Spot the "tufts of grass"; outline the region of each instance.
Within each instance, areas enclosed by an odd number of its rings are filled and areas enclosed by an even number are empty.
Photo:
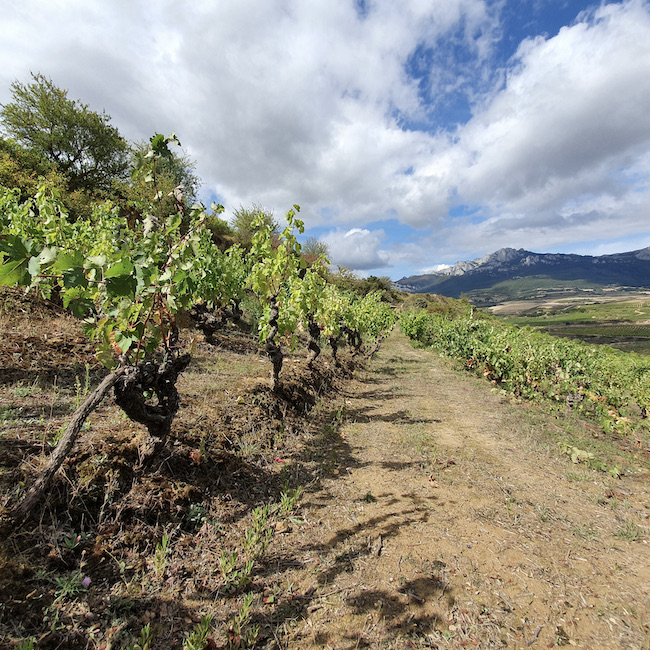
[[[642,531],[637,524],[631,521],[626,521],[624,526],[615,531],[614,536],[619,539],[629,541],[631,542],[640,540],[644,537]]]

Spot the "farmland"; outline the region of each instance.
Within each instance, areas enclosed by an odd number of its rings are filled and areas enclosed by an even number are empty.
[[[510,301],[491,308],[490,311],[510,323],[535,328],[555,336],[581,339],[594,344],[605,344],[624,351],[632,351],[644,354],[650,354],[650,296],[645,292],[638,292],[634,296],[618,293],[587,297],[570,297],[550,300],[522,301]]]
[[[89,418],[70,457],[57,476],[36,521],[14,530],[5,526],[1,550],[2,638],[41,647],[138,648],[255,648],[363,647],[520,646],[530,643],[642,647],[650,608],[648,487],[650,438],[642,425],[633,435],[590,416],[562,402],[511,398],[483,376],[425,349],[415,349],[395,330],[373,360],[354,359],[353,349],[340,351],[338,370],[327,348],[310,368],[305,350],[287,354],[280,391],[275,391],[263,346],[244,328],[226,324],[206,339],[199,333],[193,362],[178,380],[182,401],[164,449],[152,465],[152,439],[144,427],[132,424],[109,399]],[[104,374],[78,322],[54,305],[26,300],[17,292],[4,294],[0,352],[6,369],[0,393],[2,416],[0,451],[3,504],[11,505],[43,466],[72,411]],[[467,304],[431,303],[461,313]]]

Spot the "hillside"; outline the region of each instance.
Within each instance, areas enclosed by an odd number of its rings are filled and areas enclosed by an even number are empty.
[[[513,404],[494,391],[489,383],[459,372],[433,352],[415,349],[396,331],[375,358],[361,367],[345,355],[346,372],[334,373],[328,351],[309,372],[303,355],[292,355],[282,396],[272,394],[269,361],[248,334],[229,327],[198,347],[195,358],[181,379],[182,404],[166,449],[151,463],[146,431],[125,419],[108,399],[94,415],[42,508],[20,529],[4,528],[0,547],[0,646],[32,648],[148,648],[152,649],[299,648],[551,647],[555,645],[643,648],[649,632],[650,602],[647,439],[635,448],[634,440],[594,438],[595,429],[567,411],[542,412],[535,404]],[[0,472],[3,507],[10,504],[43,464],[62,423],[103,371],[93,360],[77,324],[56,308],[14,303],[0,322],[0,353],[7,370],[1,384]],[[572,461],[558,447],[561,442],[579,446],[622,468],[621,479]]]
[[[591,291],[614,287],[650,288],[650,247],[636,251],[602,256],[585,256],[573,254],[540,254],[521,249],[504,248],[484,257],[469,261],[461,261],[448,268],[434,273],[402,278],[395,285],[401,290],[416,293],[436,293],[456,298],[465,293],[479,303],[496,302],[512,299],[523,299],[537,296],[541,293],[563,293],[579,291]]]

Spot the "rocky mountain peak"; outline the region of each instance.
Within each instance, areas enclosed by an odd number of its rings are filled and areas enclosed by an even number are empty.
[[[643,249],[619,254],[595,256],[557,253],[535,253],[523,249],[503,248],[478,259],[457,262],[452,266],[434,273],[403,278],[397,282],[397,286],[405,291],[440,293],[457,298],[461,293],[486,289],[500,282],[534,276],[563,283],[572,282],[602,286],[650,287],[650,246]]]

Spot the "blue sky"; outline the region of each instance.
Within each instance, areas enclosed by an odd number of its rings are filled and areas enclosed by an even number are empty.
[[[400,278],[511,246],[540,252],[613,253],[650,246],[650,1],[590,2],[583,0],[199,0],[187,4],[169,0],[13,0],[4,3],[0,37],[0,104],[9,101],[11,81],[29,81],[30,71],[41,72],[96,111],[105,110],[125,137],[138,142],[157,132],[176,132],[203,182],[202,200],[223,202],[228,216],[240,206],[263,205],[279,218],[297,202],[309,235],[328,242],[333,262],[367,274]]]

